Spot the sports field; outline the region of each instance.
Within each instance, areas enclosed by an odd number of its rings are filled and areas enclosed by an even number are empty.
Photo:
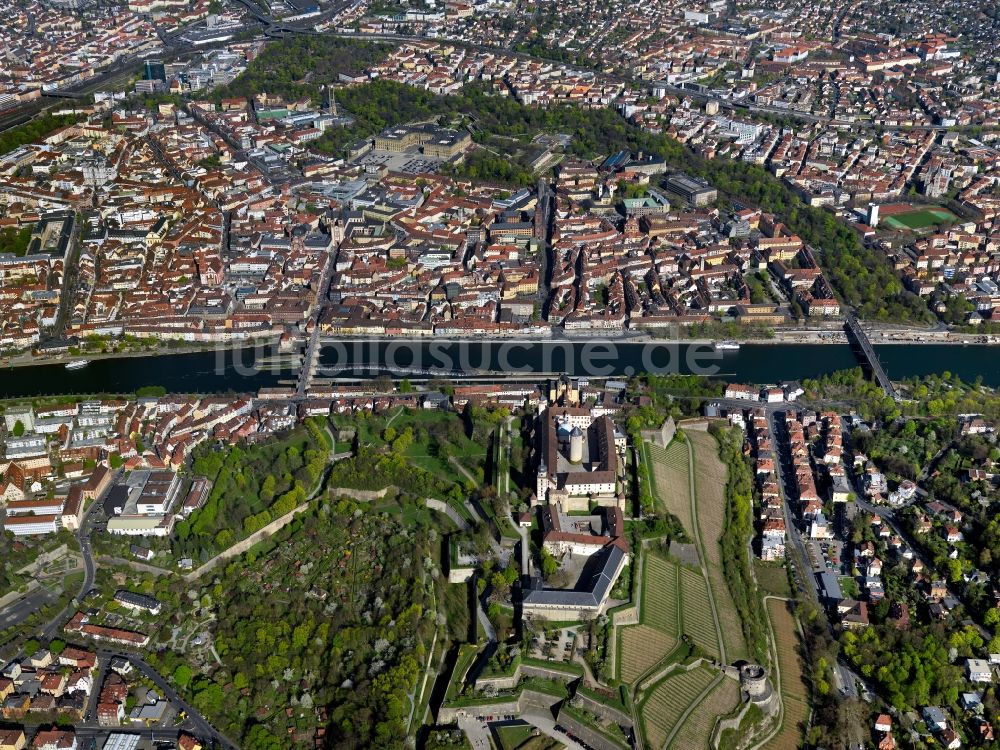
[[[959,218],[946,208],[938,207],[915,207],[910,211],[906,211],[885,216],[880,221],[880,225],[896,230],[917,230],[929,228],[947,222],[955,221]]]

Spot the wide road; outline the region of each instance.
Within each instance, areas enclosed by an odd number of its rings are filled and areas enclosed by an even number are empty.
[[[793,562],[798,574],[799,586],[804,586],[812,600],[819,603],[819,594],[815,576],[812,571],[807,552],[791,506],[792,495],[789,490],[790,482],[785,480],[792,475],[794,470],[790,463],[786,433],[784,425],[784,412],[772,409],[767,411],[768,426],[777,456],[776,469],[788,537],[795,556]]]
[[[129,660],[135,668],[156,685],[163,695],[174,704],[175,708],[187,714],[186,725],[190,725],[191,733],[202,738],[214,740],[224,750],[238,750],[238,746],[214,727],[196,710],[181,697],[169,682],[144,660],[137,656],[122,654],[112,654],[108,652],[102,652],[102,656],[112,657],[119,656]]]
[[[0,614],[0,630],[19,625],[40,609],[53,603],[59,598],[47,588],[42,587],[30,593],[4,609]]]
[[[141,729],[137,727],[110,727],[102,726],[93,721],[94,701],[90,702],[83,722],[74,725],[78,740],[103,739],[109,731],[122,731],[132,733],[141,733],[142,737],[155,741],[176,741],[179,731],[183,730],[204,742],[210,742],[223,750],[239,750],[238,746],[217,730],[195,709],[179,696],[172,686],[152,667],[138,656],[110,651],[98,650],[97,654],[100,666],[99,678],[94,684],[93,696],[98,694],[107,668],[112,659],[119,658],[129,661],[135,669],[152,682],[164,697],[172,703],[175,709],[186,714],[186,718],[176,727],[157,727]],[[27,723],[24,730],[29,737],[41,726]]]
[[[84,565],[84,579],[78,591],[74,596],[77,603],[82,600],[94,585],[96,570],[90,539],[93,526],[93,514],[103,501],[107,491],[100,497],[94,500],[84,516],[80,529],[76,535]],[[58,597],[43,587],[4,609],[0,614],[0,629],[19,625],[39,610],[56,602]],[[69,605],[53,616],[39,631],[39,636],[44,640],[51,640],[68,618],[70,610],[74,605],[72,600]],[[114,485],[114,479],[109,486]]]

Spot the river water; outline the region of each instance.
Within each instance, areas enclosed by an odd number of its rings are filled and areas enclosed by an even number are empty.
[[[398,375],[401,368],[417,368],[428,374],[499,371],[528,375],[567,372],[573,375],[599,377],[626,376],[646,371],[693,373],[739,382],[764,383],[807,378],[858,365],[849,346],[841,344],[745,344],[737,351],[717,352],[704,345],[664,343],[539,342],[522,343],[487,341],[461,342],[358,342],[324,345],[319,355],[320,376],[369,377],[385,366]],[[297,367],[286,359],[275,359],[272,350],[242,350],[99,359],[80,370],[68,371],[60,363],[0,369],[0,398],[66,394],[130,393],[143,386],[162,386],[172,393],[254,392],[261,387],[294,384]],[[987,386],[1000,386],[1000,347],[979,345],[905,344],[874,347],[890,377],[896,379],[949,371],[971,382],[979,375]]]

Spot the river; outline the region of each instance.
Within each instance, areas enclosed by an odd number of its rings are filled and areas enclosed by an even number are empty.
[[[349,341],[323,345],[319,356],[320,376],[372,377],[372,365],[390,365],[390,371],[416,367],[428,373],[502,371],[524,374],[565,372],[590,377],[626,376],[646,371],[702,374],[736,382],[763,383],[809,378],[858,365],[847,344],[745,344],[737,351],[716,352],[706,345],[669,343],[538,342],[448,342]],[[0,398],[13,398],[69,394],[130,393],[143,386],[161,386],[171,393],[254,392],[261,387],[293,384],[298,371],[287,359],[275,360],[272,350],[244,350],[155,355],[94,360],[85,368],[69,372],[60,364],[44,364],[0,369]],[[971,382],[978,376],[989,386],[1000,386],[1000,347],[979,345],[909,344],[874,347],[890,377],[896,379],[950,371]],[[361,364],[368,369],[351,371],[350,366]]]
[[[707,345],[663,342],[644,343],[560,341],[521,343],[495,341],[412,343],[377,342],[346,342],[324,346],[319,357],[322,366],[377,362],[402,367],[415,365],[421,369],[493,370],[533,373],[569,373],[574,375],[607,376],[627,376],[647,371],[706,375],[735,382],[764,383],[808,378],[857,366],[858,361],[847,344],[745,344],[737,351],[716,351]],[[900,379],[950,371],[971,382],[979,375],[987,385],[1000,386],[1000,347],[981,345],[929,344],[892,344],[873,347],[891,378]]]

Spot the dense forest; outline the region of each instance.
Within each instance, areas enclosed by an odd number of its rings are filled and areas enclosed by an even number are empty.
[[[81,118],[77,115],[63,115],[57,116],[49,114],[43,114],[26,123],[0,133],[0,153],[5,153],[27,143],[37,142],[52,132],[62,127],[78,122]]]
[[[719,444],[719,455],[728,468],[726,489],[725,531],[720,538],[724,575],[738,612],[746,641],[758,662],[766,663],[768,653],[766,620],[749,556],[748,545],[754,534],[753,477],[748,459],[742,454],[743,440],[742,430],[736,429],[718,429],[714,423],[712,431]]]
[[[237,79],[213,92],[216,101],[229,97],[251,97],[260,93],[275,94],[294,101],[307,96],[317,104],[321,102],[323,85],[337,85],[339,74],[359,74],[367,67],[383,59],[390,48],[386,45],[369,42],[349,40],[331,36],[295,36],[267,46]]]
[[[317,484],[325,468],[328,454],[328,439],[315,422],[310,422],[284,439],[259,445],[234,445],[223,451],[208,443],[199,446],[194,455],[193,473],[213,481],[211,493],[204,506],[189,518],[177,524],[174,551],[179,558],[185,556],[204,561],[213,554],[229,547],[236,541],[257,531],[302,503]]]
[[[437,565],[440,519],[417,507],[393,505],[375,509],[344,499],[329,499],[285,529],[265,555],[252,552],[230,564],[211,587],[216,608],[212,636],[222,664],[208,674],[175,676],[200,711],[247,750],[285,750],[289,748],[396,748],[407,734],[418,681],[438,622],[435,613],[442,593]],[[159,667],[167,671],[184,661],[170,653],[161,655]]]

